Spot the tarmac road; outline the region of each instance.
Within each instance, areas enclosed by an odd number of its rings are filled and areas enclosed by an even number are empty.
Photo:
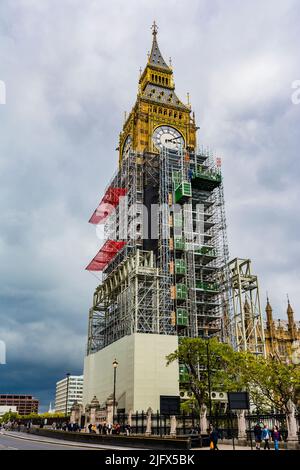
[[[5,450],[84,450],[84,448],[79,448],[74,446],[70,446],[68,442],[62,445],[55,442],[51,443],[33,440],[29,440],[18,437],[18,436],[14,437],[6,435],[0,435],[0,451]]]
[[[127,446],[126,448],[118,446],[112,447],[97,445],[83,443],[79,445],[76,443],[70,443],[70,441],[66,441],[49,438],[45,438],[40,436],[28,435],[27,433],[17,432],[6,432],[3,434],[0,433],[0,451],[3,450],[131,450]]]

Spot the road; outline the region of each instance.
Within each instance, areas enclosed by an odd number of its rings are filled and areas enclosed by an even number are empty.
[[[5,432],[4,434],[0,434],[0,451],[3,450],[127,450],[131,448],[126,447],[116,446],[112,447],[101,445],[87,444],[83,443],[79,445],[76,443],[70,443],[70,441],[57,440],[52,438],[30,435],[20,432]]]
[[[60,440],[38,436],[20,432],[5,432],[4,434],[0,434],[0,450],[54,450],[106,450],[137,450],[137,448],[124,447],[118,446],[108,446],[82,443],[79,445],[74,442]],[[219,450],[232,450],[232,445],[219,444]],[[236,450],[252,450],[248,447],[236,446]],[[209,446],[205,448],[194,448],[191,450],[198,451],[209,450]]]
[[[0,436],[0,451],[3,450],[84,450],[85,448],[70,445],[70,443],[66,441],[49,443],[47,438],[47,442],[43,442],[42,440],[38,440],[33,438],[28,439],[22,436],[23,432],[15,436],[5,434]]]

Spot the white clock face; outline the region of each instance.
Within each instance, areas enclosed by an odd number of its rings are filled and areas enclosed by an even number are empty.
[[[155,146],[159,149],[163,148],[163,147],[174,150],[178,150],[184,146],[184,140],[182,136],[179,131],[172,127],[168,126],[161,126],[156,128],[153,134],[153,141]]]
[[[128,156],[131,150],[132,146],[132,139],[130,135],[128,135],[123,146],[122,157],[125,158]]]

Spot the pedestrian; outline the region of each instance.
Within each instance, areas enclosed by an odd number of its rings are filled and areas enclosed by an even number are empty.
[[[109,422],[107,426],[108,434],[112,434],[112,424],[110,423]]]
[[[126,424],[125,427],[126,435],[129,436],[130,435],[131,427],[129,424]]]
[[[218,431],[216,429],[215,430],[211,424],[210,429],[210,436],[209,434],[210,440],[210,449],[213,450],[219,450],[218,447]]]
[[[273,431],[274,450],[279,450],[279,442],[281,439],[280,430],[279,432],[278,426],[274,426]]]
[[[91,422],[88,426],[89,433],[92,433],[92,425]]]
[[[106,422],[104,422],[102,427],[102,431],[104,435],[107,435],[107,426]]]
[[[99,435],[100,434],[101,436],[102,432],[102,425],[100,422],[97,427]]]
[[[115,434],[118,435],[120,434],[121,427],[119,423],[118,422],[115,426]]]
[[[257,422],[257,423],[254,427],[254,434],[256,446],[256,450],[260,450],[261,440],[262,432],[261,427],[259,422]]]
[[[270,431],[267,425],[265,425],[262,431],[262,440],[264,440],[264,450],[266,450],[266,449],[270,450],[269,442],[270,438]]]

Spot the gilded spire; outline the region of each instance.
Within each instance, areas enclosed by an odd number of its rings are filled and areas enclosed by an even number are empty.
[[[290,303],[289,298],[287,295],[288,306],[287,307],[287,312],[288,318],[290,323],[294,323],[294,312]]]
[[[287,299],[288,303],[287,312],[289,314],[293,314],[294,312],[291,306],[288,294],[287,295]]]
[[[269,324],[271,323],[273,319],[272,316],[273,311],[271,305],[269,301],[269,297],[267,297],[267,302],[265,311],[266,311],[267,316],[267,320]]]
[[[157,40],[158,28],[155,21],[154,20],[152,27],[151,26],[153,37],[152,48],[148,59],[148,63],[157,67],[163,68],[169,70],[170,68],[167,64],[163,58],[158,46]]]

